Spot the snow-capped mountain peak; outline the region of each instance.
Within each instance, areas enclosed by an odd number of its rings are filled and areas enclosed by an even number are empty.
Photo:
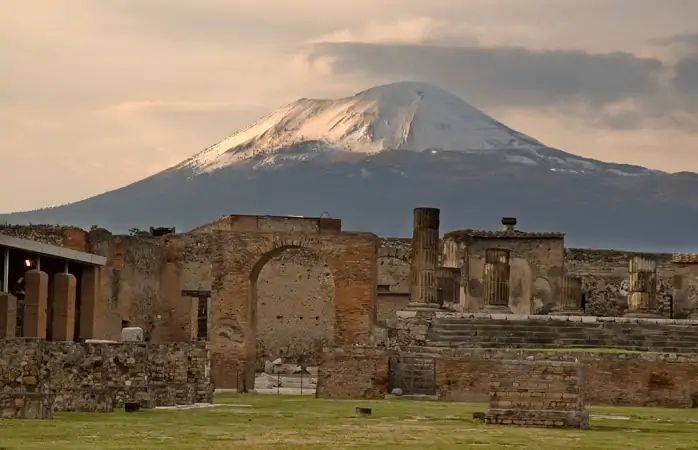
[[[370,154],[390,150],[422,151],[426,150],[483,151],[498,149],[536,150],[545,147],[542,143],[507,127],[461,99],[433,85],[414,82],[398,82],[368,89],[350,97],[335,99],[301,99],[277,110],[182,163],[198,172],[209,172],[252,158],[272,159],[279,152],[301,143],[313,143],[299,153],[294,153],[294,159],[301,159],[319,151]]]

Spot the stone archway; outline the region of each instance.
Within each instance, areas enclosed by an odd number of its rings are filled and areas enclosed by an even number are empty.
[[[275,256],[290,248],[304,248],[324,258],[334,279],[334,344],[347,345],[369,343],[375,321],[376,267],[377,239],[375,235],[367,233],[306,234],[273,232],[234,232],[217,230],[212,233],[211,241],[213,246],[211,311],[212,331],[211,336],[212,376],[216,387],[246,390],[254,388],[254,373],[256,357],[257,283],[261,271],[266,263]]]
[[[312,365],[318,365],[323,347],[334,344],[335,330],[334,280],[333,272],[322,256],[304,247],[282,247],[269,253],[268,258],[260,259],[261,267],[256,266],[250,275],[252,304],[254,310],[251,327],[255,334],[256,372],[264,370],[264,362],[279,358],[285,363]]]

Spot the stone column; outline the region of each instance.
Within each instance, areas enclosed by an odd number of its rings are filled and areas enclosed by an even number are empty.
[[[439,234],[440,210],[436,208],[414,208],[414,216],[412,246],[412,255],[410,275],[410,302],[408,307],[420,309],[424,308],[433,309],[439,308],[438,298],[437,275],[438,258],[440,250]]]
[[[510,314],[509,302],[510,286],[509,288],[510,268],[510,251],[502,249],[486,249],[484,272],[484,309],[489,312],[495,313]]]
[[[642,256],[633,256],[629,261],[629,283],[628,308],[625,315],[629,317],[649,317],[647,318],[660,317],[657,313],[658,306],[657,301],[657,289],[656,260]]]
[[[6,292],[0,292],[0,338],[12,338],[16,337],[17,317],[17,300],[15,296]]]
[[[29,270],[24,274],[25,288],[23,337],[32,338],[30,337],[46,339],[47,321],[48,278],[48,274],[39,270]]]
[[[53,297],[52,320],[51,325],[52,331],[51,335],[53,340],[58,341],[73,341],[75,332],[76,294],[76,287],[77,285],[75,276],[69,273],[59,273],[54,276],[53,291]]]
[[[101,320],[103,316],[101,308],[100,296],[101,276],[101,267],[97,266],[84,266],[82,272],[80,290],[80,310],[79,337],[81,340],[101,338],[100,332],[102,325]]]
[[[583,315],[583,311],[581,306],[582,300],[582,281],[580,277],[567,276],[563,276],[560,281],[558,296],[554,313],[562,315]]]

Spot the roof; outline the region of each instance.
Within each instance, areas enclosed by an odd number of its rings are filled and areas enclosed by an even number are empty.
[[[673,254],[672,259],[672,263],[694,264],[698,264],[698,254],[678,253],[677,254]]]
[[[502,230],[498,231],[466,229],[461,229],[448,232],[443,237],[458,240],[468,240],[473,238],[484,239],[561,239],[565,237],[565,233],[557,232],[527,232],[516,230]]]
[[[29,252],[61,259],[92,265],[102,266],[106,265],[107,258],[97,255],[39,242],[0,234],[0,247],[4,247],[12,249],[17,249]]]

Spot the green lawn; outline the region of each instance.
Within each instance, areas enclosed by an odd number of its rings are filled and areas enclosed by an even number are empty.
[[[0,450],[15,449],[29,450],[130,449],[321,449],[363,448],[370,449],[456,449],[471,446],[477,448],[557,449],[698,449],[698,410],[593,407],[590,414],[608,416],[604,418],[591,418],[592,431],[534,429],[488,426],[472,421],[472,412],[486,410],[486,405],[402,400],[386,401],[340,401],[320,400],[308,397],[265,395],[219,395],[216,401],[223,405],[211,408],[174,411],[162,410],[144,411],[127,415],[121,411],[110,414],[58,413],[53,421],[0,420]],[[354,418],[355,406],[373,407],[373,416],[368,418]]]

